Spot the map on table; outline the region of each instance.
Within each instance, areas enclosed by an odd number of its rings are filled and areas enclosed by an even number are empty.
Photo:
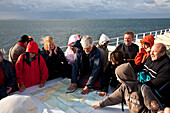
[[[71,82],[70,83],[70,79],[64,79],[61,81],[57,82],[57,83],[40,90],[30,93],[48,107],[50,110],[58,108],[59,109],[67,113],[89,113],[93,111],[94,109],[90,106],[94,104],[95,104],[100,101],[103,100],[103,97],[99,97],[97,93],[99,92],[95,91],[91,91],[88,95],[81,95],[82,88],[78,88],[75,92],[66,94],[67,90],[68,91],[67,89],[69,86]]]

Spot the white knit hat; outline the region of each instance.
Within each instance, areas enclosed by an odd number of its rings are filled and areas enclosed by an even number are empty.
[[[76,35],[71,35],[69,38],[68,45],[73,44],[71,43],[78,41],[76,40],[80,40],[78,36]]]
[[[15,95],[8,96],[0,100],[0,104],[1,110],[0,108],[0,113],[37,113],[38,111],[37,105],[36,104],[32,99],[31,97],[25,95],[21,95],[13,94]]]
[[[109,37],[104,34],[103,33],[100,37],[99,42],[100,45],[104,45],[104,43],[107,43],[105,42],[110,41],[110,39],[108,38]]]

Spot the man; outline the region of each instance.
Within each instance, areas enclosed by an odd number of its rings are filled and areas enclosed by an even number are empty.
[[[135,56],[136,56],[138,51],[139,51],[139,49],[138,45],[137,45],[131,42],[134,40],[134,33],[131,31],[126,31],[124,34],[124,43],[118,45],[115,50],[117,50],[122,51],[124,55],[124,59],[128,62],[130,62],[132,66],[136,64],[134,62]]]
[[[14,86],[15,86],[17,82],[16,81],[16,75],[13,68],[12,63],[4,59],[3,60],[3,55],[5,51],[1,50],[0,51],[0,99],[5,97],[13,90],[14,92]]]
[[[142,85],[136,78],[136,76],[132,67],[130,64],[131,63],[124,63],[117,67],[115,71],[117,79],[120,83],[122,83],[120,87],[114,91],[111,95],[107,96],[103,101],[93,105],[91,106],[96,109],[98,108],[102,108],[107,106],[114,105],[121,103],[123,104],[124,100],[125,101],[129,108],[129,111],[132,113],[155,113],[158,111],[163,110],[163,108],[161,104],[152,91],[147,85]],[[123,105],[122,107],[122,111],[123,109]]]
[[[27,35],[23,35],[15,46],[11,47],[9,51],[9,60],[15,67],[15,64],[18,58],[21,54],[25,52],[27,46],[28,40],[29,39]]]
[[[150,56],[149,56],[144,64],[143,72],[151,77],[151,80],[145,83],[153,89],[157,89],[158,91],[161,95],[165,104],[166,109],[169,109],[170,111],[170,99],[169,94],[170,96],[170,90],[169,92],[170,85],[166,85],[169,83],[170,79],[170,59],[167,55],[166,52],[166,47],[165,45],[161,43],[156,43],[158,44],[154,44],[151,49]]]
[[[15,66],[16,69],[17,79],[19,87],[19,91],[22,92],[27,88],[35,85],[40,84],[39,88],[44,87],[46,81],[48,77],[48,70],[45,62],[42,56],[40,55],[38,55],[38,51],[39,51],[37,43],[33,41],[30,41],[28,44],[26,51],[26,53],[22,54],[18,59]]]
[[[88,94],[89,90],[92,89],[99,89],[101,88],[103,69],[103,64],[102,57],[100,51],[96,48],[98,47],[94,46],[92,37],[88,36],[84,36],[82,40],[81,39],[81,44],[83,49],[78,49],[76,53],[75,61],[73,63],[72,75],[71,84],[68,90],[72,90],[77,87],[82,87],[83,89],[81,93],[82,94]]]

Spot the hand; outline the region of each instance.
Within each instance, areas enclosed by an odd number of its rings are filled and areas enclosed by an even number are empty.
[[[20,86],[19,91],[22,92],[26,91],[25,90],[25,85],[23,84],[21,85]]]
[[[102,96],[107,96],[107,93],[105,92],[101,92],[97,95]]]
[[[67,90],[72,90],[77,87],[77,84],[75,83],[71,83],[69,87],[68,86]]]
[[[91,106],[95,109],[101,108],[99,103],[95,104]]]
[[[81,93],[83,95],[88,94],[88,93],[90,89],[86,86],[85,86]]]
[[[142,43],[139,47],[139,53],[141,53],[144,49]]]
[[[12,89],[12,87],[6,87],[8,88],[7,93],[8,94]]]
[[[39,88],[40,88],[44,87],[45,83],[40,83]]]

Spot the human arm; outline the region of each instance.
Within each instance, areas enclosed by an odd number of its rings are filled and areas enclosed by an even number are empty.
[[[119,88],[110,95],[108,96],[102,101],[96,104],[92,105],[92,106],[94,109],[106,107],[106,106],[115,105],[121,103],[122,99],[122,84]]]
[[[42,56],[40,54],[40,65],[39,66],[40,70],[39,68],[41,78],[40,81],[41,86],[40,84],[40,87],[45,86],[43,85],[44,83],[45,85],[45,82],[48,78],[49,74],[48,73],[48,69]],[[43,84],[42,84],[41,83],[43,83]]]
[[[16,71],[17,81],[19,86],[23,84],[24,84],[23,75],[23,68],[24,70],[23,63],[23,59],[24,59],[22,54],[21,54],[18,59],[15,66]]]

